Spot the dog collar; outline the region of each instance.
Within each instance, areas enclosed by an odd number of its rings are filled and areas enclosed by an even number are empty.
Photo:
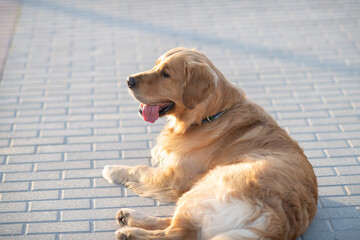
[[[209,122],[210,122],[221,116],[224,112],[225,111],[222,111],[216,114],[211,116],[207,116],[206,118],[202,120],[202,123]]]

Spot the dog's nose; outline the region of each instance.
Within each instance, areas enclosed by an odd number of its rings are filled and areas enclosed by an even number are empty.
[[[136,78],[135,77],[131,77],[131,76],[127,78],[127,84],[129,88],[134,88],[136,85]]]

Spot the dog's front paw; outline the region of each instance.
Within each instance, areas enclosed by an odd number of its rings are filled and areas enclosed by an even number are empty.
[[[129,167],[125,166],[117,165],[108,165],[106,166],[105,166],[102,172],[103,176],[107,181],[111,183],[123,184],[128,180],[129,170],[128,172]]]

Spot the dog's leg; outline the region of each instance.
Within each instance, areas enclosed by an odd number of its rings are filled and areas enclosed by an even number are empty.
[[[122,227],[127,227],[125,226],[140,228],[150,230],[158,230],[167,228],[171,223],[171,218],[163,218],[148,216],[139,212],[135,210],[129,209],[122,209],[118,211],[116,218],[117,223]]]
[[[136,166],[114,165],[108,165],[106,166],[105,166],[102,172],[104,178],[111,183],[121,184],[125,184],[128,182],[139,182],[142,175],[147,174],[145,175],[149,175],[150,167],[144,166]]]
[[[179,185],[179,183],[188,184],[188,182],[181,178],[185,175],[168,168],[154,168],[142,165],[136,166],[112,165],[107,165],[103,171],[103,177],[111,183],[123,184],[143,196],[154,198],[162,202],[175,202],[182,193],[187,190],[185,186]]]
[[[196,220],[191,218],[188,214],[187,205],[178,206],[173,217],[171,218],[161,218],[149,217],[136,211],[128,209],[120,210],[117,215],[117,221],[122,227],[116,233],[117,239],[124,240],[147,240],[151,239],[164,240],[193,240],[197,239],[198,229]]]

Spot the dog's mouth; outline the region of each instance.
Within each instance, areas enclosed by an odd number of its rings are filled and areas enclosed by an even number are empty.
[[[174,108],[175,104],[174,102],[164,102],[166,103],[154,104],[155,105],[149,104],[145,104],[141,103],[138,112],[139,110],[139,114],[143,117],[145,121],[152,123],[153,123],[160,117],[164,116],[170,111]]]

